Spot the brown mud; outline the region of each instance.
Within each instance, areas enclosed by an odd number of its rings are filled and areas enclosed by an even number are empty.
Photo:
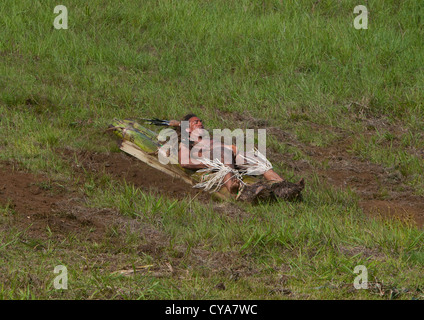
[[[0,215],[9,218],[7,225],[2,227],[16,228],[20,231],[24,231],[28,237],[36,239],[45,239],[52,234],[60,240],[71,234],[85,235],[86,240],[98,241],[103,238],[111,227],[131,223],[131,219],[120,214],[116,210],[89,208],[85,203],[85,197],[81,189],[87,174],[91,174],[95,179],[100,179],[105,174],[115,179],[131,184],[146,191],[161,194],[177,199],[190,198],[205,200],[209,198],[209,194],[201,193],[188,185],[163,173],[153,169],[140,161],[123,153],[100,154],[86,151],[73,151],[64,149],[59,152],[74,170],[75,178],[75,185],[69,185],[65,182],[51,180],[48,176],[37,175],[21,170],[19,164],[11,162],[0,162]]]
[[[7,225],[1,227],[16,228],[21,232],[25,231],[27,237],[37,239],[47,239],[51,235],[61,240],[70,234],[85,234],[87,239],[96,241],[102,237],[106,230],[108,225],[112,225],[123,218],[117,212],[107,209],[95,209],[86,207],[81,196],[74,188],[70,188],[60,181],[53,181],[43,175],[36,175],[20,170],[16,164],[10,163],[0,163],[0,170],[1,177],[0,184],[0,206],[3,217],[9,218]]]
[[[210,201],[210,196],[193,189],[189,186],[149,167],[140,161],[123,153],[102,154],[86,151],[77,151],[62,149],[57,152],[71,165],[75,174],[74,185],[68,185],[63,181],[53,180],[46,176],[29,173],[21,169],[18,163],[10,162],[0,162],[0,220],[0,233],[13,230],[19,233],[19,240],[36,250],[46,249],[46,240],[64,241],[70,236],[74,236],[80,241],[113,243],[112,249],[119,252],[120,248],[127,248],[125,235],[129,229],[140,235],[142,242],[134,249],[151,256],[158,260],[171,260],[167,255],[172,255],[173,265],[159,263],[150,269],[156,277],[169,276],[185,276],[185,268],[179,267],[179,261],[186,257],[187,247],[176,245],[172,252],[168,249],[170,238],[149,222],[122,215],[117,210],[105,208],[101,209],[87,207],[82,189],[88,174],[98,179],[107,174],[113,178],[136,186],[150,192],[156,192],[175,199],[199,199],[203,201]],[[214,253],[194,247],[193,263],[203,267],[214,268],[225,266],[223,272],[232,276],[253,272],[248,263],[238,252]],[[243,219],[245,213],[237,206],[222,202],[214,202],[214,208],[221,214]],[[110,266],[115,269],[122,263],[117,256],[117,262]],[[125,272],[127,267],[123,264],[117,272]],[[228,265],[236,266],[237,270],[228,269]],[[133,266],[128,266],[128,271],[134,271]]]
[[[198,189],[194,189],[189,185],[176,178],[173,178],[164,173],[154,169],[141,161],[123,152],[115,153],[103,154],[81,150],[75,151],[64,149],[59,152],[63,159],[67,161],[71,166],[76,174],[83,176],[88,173],[98,177],[105,174],[109,175],[113,178],[133,185],[146,191],[151,191],[163,194],[169,197],[179,199],[190,197],[194,197],[204,199],[208,198],[208,194],[200,193]]]
[[[347,137],[339,140],[330,147],[325,148],[315,148],[312,152],[314,157],[320,161],[327,161],[327,168],[319,173],[326,177],[329,182],[338,188],[344,189],[349,188],[355,192],[359,197],[359,205],[366,214],[373,216],[378,216],[384,218],[393,218],[408,223],[415,224],[422,227],[424,223],[424,197],[415,196],[411,187],[406,184],[404,178],[401,173],[393,169],[386,168],[380,165],[364,161],[346,151],[346,147],[351,145],[351,138]]]
[[[380,165],[370,163],[353,156],[346,151],[346,146],[350,145],[350,138],[346,138],[335,144],[330,148],[320,150],[317,148],[314,155],[317,159],[328,161],[328,168],[321,173],[325,175],[330,183],[339,188],[349,188],[355,192],[359,197],[359,205],[366,214],[388,218],[395,218],[407,223],[410,223],[422,226],[424,222],[424,198],[419,196],[414,196],[412,188],[405,184],[404,178],[399,172],[385,168]]]

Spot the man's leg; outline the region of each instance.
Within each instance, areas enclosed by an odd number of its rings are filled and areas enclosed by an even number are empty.
[[[234,163],[235,161],[233,152],[229,149],[224,147],[217,147],[221,149],[219,150],[218,150],[214,148],[214,151],[220,152],[220,154],[221,162],[225,164],[227,166],[233,169],[235,168]],[[237,193],[240,186],[240,182],[239,181],[232,172],[229,172],[224,178],[224,184],[227,189],[230,193]]]
[[[224,178],[225,183],[224,184],[227,189],[230,193],[237,193],[239,186],[240,185],[238,180],[234,175],[234,174],[230,172]]]
[[[276,181],[278,182],[283,181],[285,180],[276,173],[276,172],[271,169],[271,170],[266,171],[263,175],[266,180],[272,181]]]

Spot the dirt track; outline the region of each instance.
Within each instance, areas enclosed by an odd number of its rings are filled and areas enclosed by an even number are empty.
[[[330,146],[325,148],[312,146],[306,146],[293,141],[294,144],[318,163],[327,163],[325,168],[318,170],[303,160],[294,161],[289,155],[285,155],[286,165],[299,172],[300,175],[304,174],[309,175],[313,173],[317,174],[322,180],[327,182],[335,188],[344,189],[348,188],[354,191],[359,197],[359,205],[365,213],[371,216],[379,216],[385,218],[394,218],[423,227],[424,221],[424,197],[416,196],[412,195],[412,189],[404,183],[403,179],[400,173],[389,170],[380,165],[361,160],[347,151],[347,147],[352,143],[350,136],[346,135]],[[288,135],[282,131],[274,128],[271,132],[278,137],[286,139]],[[382,195],[382,189],[386,191]],[[279,157],[275,154],[270,156]]]
[[[12,218],[10,227],[15,227],[21,230],[25,230],[30,237],[41,239],[45,239],[50,231],[55,235],[65,237],[69,234],[86,234],[88,239],[97,240],[102,238],[109,227],[131,219],[124,217],[114,210],[88,208],[85,204],[84,196],[78,189],[78,185],[68,185],[60,181],[52,181],[48,178],[40,175],[35,175],[20,170],[18,164],[8,163],[0,163],[0,204],[2,208],[9,207],[8,213]],[[105,173],[116,179],[123,180],[145,190],[149,190],[163,194],[166,189],[166,195],[173,198],[182,198],[190,195],[199,199],[206,199],[207,194],[198,195],[198,191],[165,174],[152,169],[140,161],[123,153],[113,153],[105,155],[88,152],[75,152],[68,150],[61,150],[62,155],[73,166],[75,175],[80,177],[79,184],[83,184],[85,172],[89,172],[99,177]]]
[[[298,141],[292,134],[276,127],[269,127],[268,120],[257,119],[247,114],[221,112],[221,119],[230,118],[239,128],[263,128],[268,126],[267,133],[273,136],[277,139],[300,149],[317,163],[328,163],[324,168],[318,168],[303,160],[294,160],[292,154],[281,154],[271,149],[266,154],[272,162],[283,161],[284,165],[292,169],[306,179],[306,186],[309,177],[315,174],[321,179],[334,187],[343,189],[348,188],[354,191],[359,197],[359,205],[366,214],[373,217],[392,218],[399,219],[404,222],[414,224],[420,227],[424,226],[424,197],[412,195],[413,191],[405,182],[403,177],[399,172],[385,168],[380,165],[364,161],[347,151],[352,143],[352,138],[350,134],[336,128],[325,128],[312,123],[307,123],[315,130],[327,130],[332,131],[339,137],[336,142],[327,147],[318,147]],[[376,128],[380,130],[385,129],[397,135],[405,129],[394,126],[388,126],[383,119],[370,119],[360,119],[366,123],[372,130]],[[382,194],[383,188],[386,194]]]
[[[84,199],[76,186],[67,186],[59,181],[51,181],[47,178],[20,171],[16,164],[2,163],[0,167],[2,178],[0,184],[0,203],[3,207],[7,206],[14,212],[13,219],[14,226],[20,229],[26,229],[29,234],[37,238],[46,238],[48,227],[55,235],[87,232],[87,237],[95,239],[103,236],[109,226],[127,218],[110,209],[95,209],[84,207]],[[424,201],[423,197],[411,196],[406,186],[404,192],[396,191],[402,182],[400,178],[387,171],[381,166],[364,162],[348,153],[345,147],[349,140],[348,136],[329,148],[309,147],[301,146],[306,153],[318,161],[328,160],[327,168],[317,172],[308,163],[291,159],[290,155],[277,155],[271,151],[270,160],[283,157],[286,164],[308,180],[308,176],[314,173],[336,188],[350,188],[360,196],[359,204],[366,214],[373,216],[394,217],[410,222],[422,227],[424,223]],[[116,179],[123,180],[145,190],[153,190],[174,198],[182,198],[189,195],[193,197],[197,195],[197,199],[208,200],[208,195],[204,194],[198,195],[198,191],[183,183],[149,167],[140,161],[123,153],[97,154],[92,152],[61,150],[62,157],[68,160],[76,175],[82,177],[88,172],[98,176],[105,173]],[[281,139],[290,140],[290,135],[279,129],[271,128],[270,133]],[[379,194],[381,184],[389,191],[383,200]]]

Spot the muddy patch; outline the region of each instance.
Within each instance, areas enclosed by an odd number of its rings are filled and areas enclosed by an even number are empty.
[[[120,220],[125,219],[114,210],[89,208],[85,207],[81,195],[71,187],[60,181],[53,181],[43,175],[36,175],[20,170],[14,163],[1,163],[0,168],[1,179],[0,184],[0,207],[3,218],[8,218],[9,222],[2,225],[2,228],[14,227],[24,232],[26,237],[37,239],[45,239],[50,238],[61,240],[71,234],[84,235],[87,240],[101,240],[105,235],[109,227]]]
[[[309,161],[295,158],[290,154],[283,154],[270,148],[267,155],[272,163],[280,163],[301,175],[307,179],[315,174],[336,188],[353,190],[360,198],[359,204],[366,215],[380,217],[398,219],[409,224],[413,224],[419,227],[424,227],[424,197],[413,195],[414,190],[407,184],[404,177],[398,170],[387,168],[381,165],[371,163],[363,160],[348,151],[353,142],[351,133],[335,127],[323,126],[310,122],[307,118],[303,119],[306,125],[318,131],[323,130],[331,132],[334,136],[334,142],[327,146],[320,147],[298,141],[295,135],[280,128],[269,126],[268,121],[261,119],[255,119],[251,115],[220,111],[219,115],[223,118],[229,118],[241,127],[258,128],[266,128],[268,133],[289,146],[296,147],[313,160],[317,165]],[[383,117],[379,118],[366,117],[362,116],[360,120],[364,122],[368,130],[388,131],[392,137],[400,136],[405,133],[405,129],[400,125],[391,123]],[[422,155],[422,151],[410,150],[412,154]]]
[[[415,196],[411,187],[407,185],[402,174],[397,171],[386,168],[380,165],[364,161],[348,152],[347,149],[352,139],[349,137],[336,142],[331,147],[323,148],[314,147],[314,157],[322,162],[327,160],[327,167],[319,173],[325,175],[330,183],[337,187],[344,188],[349,188],[355,192],[360,198],[359,204],[365,213],[372,216],[379,216],[387,218],[393,218],[422,227],[424,223],[424,197]]]
[[[99,177],[104,174],[109,175],[115,179],[134,185],[136,187],[146,191],[153,191],[159,194],[164,194],[169,197],[179,199],[196,197],[199,200],[209,200],[210,196],[206,193],[192,187],[178,178],[174,178],[149,166],[141,161],[123,152],[103,154],[87,151],[63,149],[59,151],[62,156],[70,165],[76,174],[83,176],[87,173],[91,173]]]
[[[368,162],[361,159],[348,151],[353,142],[353,138],[348,133],[337,132],[338,139],[329,146],[321,147],[304,144],[299,142],[291,135],[278,128],[272,128],[269,132],[280,140],[297,147],[320,165],[313,165],[301,160],[294,160],[286,155],[284,159],[286,165],[298,172],[302,172],[307,176],[314,173],[336,188],[343,189],[349,189],[355,192],[360,198],[359,204],[366,215],[398,219],[409,224],[414,224],[421,228],[424,224],[424,197],[413,195],[413,189],[406,183],[405,179],[399,171]]]
[[[385,219],[387,218],[392,219],[399,220],[405,223],[413,225],[417,225],[422,227],[424,224],[424,202],[412,202],[409,200],[370,200],[366,201],[360,201],[359,204],[364,211]]]

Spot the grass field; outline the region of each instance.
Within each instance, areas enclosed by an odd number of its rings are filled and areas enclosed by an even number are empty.
[[[424,152],[424,3],[413,0],[364,1],[369,11],[368,30],[354,29],[354,7],[363,3],[348,0],[250,1],[104,1],[3,0],[0,4],[0,169],[4,180],[0,182],[0,299],[424,299]],[[254,206],[236,202],[222,203],[188,195],[178,199],[115,177],[108,161],[120,161],[132,167],[136,175],[137,163],[121,154],[112,137],[103,133],[112,119],[154,117],[178,120],[191,111],[200,115],[208,128],[267,128],[268,154],[277,172],[291,181],[306,179],[303,203],[279,202]],[[67,30],[58,30],[53,27],[55,5],[66,5],[69,18]],[[69,276],[67,289],[54,289],[54,267],[66,265]],[[367,266],[369,289],[354,289],[357,265]],[[22,187],[8,193],[16,181],[22,181]]]

